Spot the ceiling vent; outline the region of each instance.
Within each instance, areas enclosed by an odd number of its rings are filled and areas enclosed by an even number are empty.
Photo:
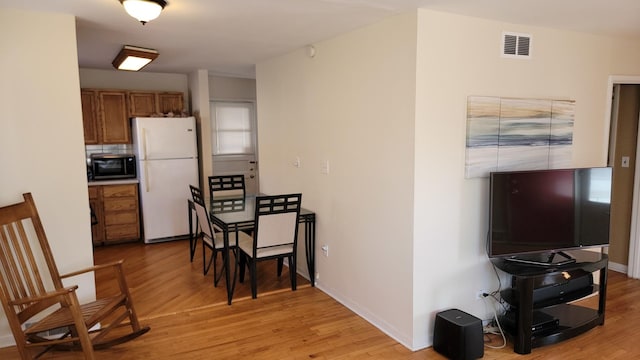
[[[503,33],[502,48],[502,56],[512,58],[530,58],[531,56],[530,52],[531,48],[531,36],[527,34],[505,32]]]

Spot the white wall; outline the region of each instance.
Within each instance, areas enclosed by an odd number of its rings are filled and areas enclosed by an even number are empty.
[[[432,345],[433,318],[438,311],[455,307],[487,320],[492,315],[492,306],[474,298],[478,290],[494,290],[498,282],[484,251],[487,228],[488,180],[464,178],[467,97],[471,95],[576,99],[573,166],[599,166],[606,165],[608,122],[605,106],[608,75],[640,73],[640,49],[639,44],[585,34],[512,24],[429,11],[419,10],[316,44],[317,57],[308,59],[304,49],[257,64],[257,80],[261,183],[263,192],[303,191],[303,205],[318,212],[317,255],[318,286],[410,348],[417,349]],[[500,57],[502,31],[526,32],[533,36],[531,60],[514,60]],[[320,161],[330,159],[330,175],[320,175]],[[323,257],[319,246],[329,244],[330,257]],[[302,158],[302,168],[291,167],[296,155]]]
[[[459,308],[482,318],[490,318],[492,310],[474,297],[478,290],[495,289],[498,283],[486,257],[484,248],[488,225],[488,179],[464,179],[467,95],[484,95],[533,98],[576,99],[573,166],[606,166],[608,135],[608,118],[605,107],[608,74],[640,74],[639,44],[584,34],[497,22],[419,9],[416,131],[414,240],[415,244],[414,293],[414,346],[420,348],[431,344],[433,319],[436,312],[449,308]],[[503,30],[532,34],[532,58],[528,60],[507,59],[500,56],[501,37]]]
[[[76,44],[75,19],[70,15],[34,13],[0,8],[0,47],[2,51],[0,55],[0,107],[3,111],[0,120],[0,206],[22,201],[22,193],[28,192],[32,193],[61,274],[90,266],[93,262],[82,121]],[[80,285],[79,296],[82,300],[95,299],[95,291],[93,274],[77,279],[76,283]],[[0,346],[6,346],[14,343],[5,315],[0,313]]]
[[[413,13],[396,17],[372,26],[315,44],[316,56],[309,59],[304,49],[257,64],[258,134],[261,191],[265,193],[302,192],[303,206],[315,211],[317,216],[316,270],[319,274],[318,287],[407,345],[411,347],[413,319],[412,308],[413,264],[413,170],[416,46],[417,14]],[[329,175],[321,174],[321,163],[324,159],[329,161]],[[324,244],[329,245],[329,256],[325,258],[319,248]],[[296,157],[300,157],[302,165],[296,169],[292,164]]]

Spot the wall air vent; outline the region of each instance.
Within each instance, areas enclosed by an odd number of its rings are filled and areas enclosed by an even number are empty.
[[[527,34],[505,32],[503,33],[502,48],[502,56],[512,58],[530,58],[531,56],[530,52],[531,48],[531,36]]]

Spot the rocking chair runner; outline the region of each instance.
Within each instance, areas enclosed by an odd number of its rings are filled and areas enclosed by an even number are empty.
[[[22,359],[30,359],[35,351],[37,357],[50,349],[62,347],[76,349],[80,346],[86,359],[94,359],[94,349],[106,348],[135,338],[147,332],[150,328],[140,326],[123,273],[122,261],[96,266],[64,275],[59,274],[34,202],[30,193],[24,193],[24,202],[0,208],[0,299]],[[85,304],[80,304],[75,293],[77,286],[64,287],[61,279],[92,271],[102,270],[112,268],[121,290],[118,294]],[[112,335],[111,330],[123,326],[130,326],[131,330],[123,335],[121,330]],[[52,339],[48,334],[52,334],[57,329],[62,329],[62,334]],[[44,264],[40,264],[36,259],[40,256],[44,258]],[[46,289],[45,284],[53,283],[53,289]],[[91,331],[87,330],[99,324],[101,328]]]

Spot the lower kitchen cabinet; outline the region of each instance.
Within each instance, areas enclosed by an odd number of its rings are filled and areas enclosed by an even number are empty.
[[[89,186],[89,193],[90,203],[96,216],[98,224],[92,225],[93,244],[96,245],[139,240],[140,238],[140,222],[138,196],[138,184],[122,184],[120,185],[105,185]]]
[[[92,240],[94,244],[102,244],[104,241],[104,218],[101,191],[101,186],[89,186],[89,200],[91,209],[92,233]]]

